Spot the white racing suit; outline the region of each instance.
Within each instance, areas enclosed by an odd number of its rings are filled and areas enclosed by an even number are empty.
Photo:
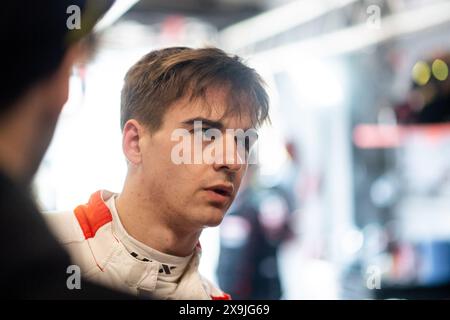
[[[191,257],[184,258],[169,256],[147,247],[151,252],[143,258],[136,250],[130,249],[129,241],[138,242],[128,235],[121,224],[116,211],[113,197],[118,196],[105,190],[94,192],[87,204],[76,207],[73,212],[55,213],[44,214],[50,227],[71,256],[74,264],[78,265],[84,278],[127,293],[161,299],[229,300],[230,296],[223,292],[199,274],[198,269],[201,252],[201,246],[197,245]]]

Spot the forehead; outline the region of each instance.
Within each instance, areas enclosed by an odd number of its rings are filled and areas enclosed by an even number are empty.
[[[193,99],[189,99],[189,97],[182,98],[171,106],[164,117],[164,123],[168,125],[179,125],[187,120],[197,118],[204,118],[209,120],[221,122],[225,128],[240,128],[244,129],[253,128],[252,118],[248,109],[236,110],[240,112],[229,112],[230,109],[234,109],[230,106],[229,91],[222,89],[211,89],[206,92],[204,97],[200,97]]]

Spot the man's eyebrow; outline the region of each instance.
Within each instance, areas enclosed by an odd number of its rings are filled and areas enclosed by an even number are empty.
[[[194,122],[197,121],[201,121],[202,123],[202,125],[206,125],[210,127],[216,128],[220,130],[224,127],[223,123],[219,121],[215,121],[210,119],[199,117],[195,117],[197,118],[193,118],[183,121],[182,123],[186,125],[194,125]]]

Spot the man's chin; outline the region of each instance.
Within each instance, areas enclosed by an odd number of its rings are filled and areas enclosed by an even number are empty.
[[[220,208],[212,206],[207,209],[205,209],[205,213],[202,220],[203,220],[203,225],[207,227],[214,227],[219,226],[222,221],[224,217],[226,211],[222,208]]]
[[[220,219],[220,221],[212,221],[204,224],[205,227],[216,227],[220,225],[223,220],[224,219]]]

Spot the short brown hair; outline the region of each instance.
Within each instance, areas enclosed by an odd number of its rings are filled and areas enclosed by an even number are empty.
[[[127,121],[134,118],[148,126],[150,130],[155,131],[160,127],[165,113],[172,104],[178,100],[187,96],[192,100],[198,98],[204,98],[208,88],[226,88],[228,103],[224,116],[237,114],[240,116],[243,111],[250,115],[254,126],[259,126],[268,118],[269,104],[268,95],[264,88],[264,82],[255,70],[244,65],[239,57],[227,55],[224,51],[216,48],[209,48],[195,49],[184,47],[172,47],[150,52],[139,60],[126,74],[121,97],[121,126],[122,130]]]

